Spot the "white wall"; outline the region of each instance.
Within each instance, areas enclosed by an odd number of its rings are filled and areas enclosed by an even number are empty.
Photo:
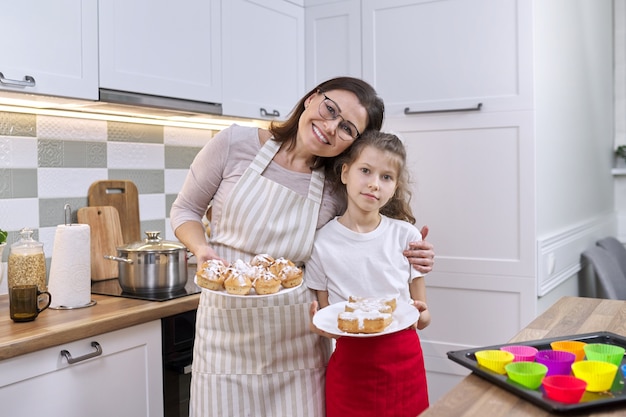
[[[613,157],[613,27],[606,22],[612,22],[612,2],[608,0],[549,0],[535,8],[535,73],[543,75],[536,79],[535,99],[536,117],[537,209],[537,233],[539,238],[556,233],[575,224],[584,223],[598,216],[609,215],[613,212],[613,187],[611,173]]]

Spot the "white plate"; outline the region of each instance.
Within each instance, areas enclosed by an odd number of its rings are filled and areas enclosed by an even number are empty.
[[[397,307],[392,316],[392,323],[382,332],[370,334],[360,333],[349,333],[339,330],[337,320],[339,313],[345,310],[345,306],[347,302],[340,302],[328,306],[318,311],[313,318],[313,324],[318,328],[333,335],[355,337],[373,337],[393,333],[407,328],[419,320],[419,311],[413,305],[406,303],[398,303]]]
[[[226,297],[237,298],[259,298],[270,297],[285,294],[295,290],[302,286],[302,281],[298,286],[290,288],[285,288],[281,286],[279,291],[275,293],[271,294],[266,294],[262,295],[256,294],[255,290],[253,287],[248,295],[241,295],[231,294],[224,290],[219,290],[219,291],[207,289],[208,288],[200,287],[204,291],[206,291]]]

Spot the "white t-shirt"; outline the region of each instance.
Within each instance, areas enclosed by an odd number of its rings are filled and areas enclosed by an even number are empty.
[[[336,217],[317,232],[311,259],[305,264],[305,283],[311,289],[329,291],[329,304],[347,300],[349,296],[378,297],[396,297],[399,302],[408,303],[410,299],[409,282],[422,275],[411,266],[408,260],[403,254],[403,250],[408,248],[409,242],[422,240],[419,229],[407,222],[381,216],[381,222],[374,231],[366,233],[355,232],[342,225]]]

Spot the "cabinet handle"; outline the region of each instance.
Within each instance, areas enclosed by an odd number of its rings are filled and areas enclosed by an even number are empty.
[[[3,77],[5,76],[0,72],[0,85],[3,85],[19,87],[35,87],[36,83],[34,77],[27,75],[24,76],[24,80],[14,80]]]
[[[270,113],[269,114],[265,108],[260,108],[260,113],[262,117],[279,117],[280,115],[279,111],[278,110],[274,110]]]
[[[79,357],[73,358],[68,350],[61,350],[61,355],[67,359],[68,364],[72,364],[86,360],[91,358],[96,357],[102,354],[102,349],[99,343],[95,341],[91,342],[91,346],[97,350],[95,352],[89,353]]]
[[[483,103],[478,103],[475,107],[465,108],[445,109],[433,110],[415,111],[411,111],[409,107],[404,108],[404,115],[422,114],[437,113],[456,112],[475,111],[480,111],[482,107]]]

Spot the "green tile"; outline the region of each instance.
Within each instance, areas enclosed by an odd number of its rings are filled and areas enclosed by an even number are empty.
[[[166,169],[187,169],[197,154],[202,148],[198,147],[169,146],[168,146],[166,144],[164,151],[164,164]]]

